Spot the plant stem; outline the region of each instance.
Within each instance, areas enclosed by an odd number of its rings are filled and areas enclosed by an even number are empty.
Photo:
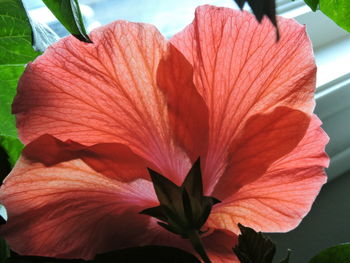
[[[192,245],[195,250],[200,256],[204,262],[205,263],[211,263],[211,262],[205,250],[204,246],[197,230],[193,230],[188,233],[188,237]]]

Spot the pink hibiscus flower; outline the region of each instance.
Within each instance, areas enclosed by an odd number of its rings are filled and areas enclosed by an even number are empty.
[[[161,228],[153,217],[140,214],[141,210],[159,205],[146,167],[151,168],[180,186],[196,158],[201,157],[204,194],[222,200],[213,207],[205,226],[209,230],[202,238],[212,262],[239,262],[232,252],[238,233],[238,223],[266,232],[285,232],[296,227],[309,210],[326,178],[323,172],[329,161],[324,151],[328,138],[321,128],[319,119],[314,115],[315,66],[311,46],[304,27],[289,19],[278,19],[282,38],[276,44],[274,27],[266,19],[259,25],[249,13],[203,5],[197,9],[194,22],[168,41],[151,25],[118,21],[93,31],[90,36],[94,44],[83,43],[70,36],[59,41],[28,66],[20,81],[17,95],[13,107],[21,140],[28,146],[1,188],[0,201],[7,208],[9,220],[0,230],[13,250],[21,254],[68,258],[92,259],[97,253],[125,247],[143,245],[168,245],[188,249],[188,241]]]

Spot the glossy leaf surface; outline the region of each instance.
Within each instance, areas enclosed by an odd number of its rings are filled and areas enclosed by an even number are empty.
[[[5,263],[10,253],[9,249],[4,239],[0,238],[0,263]],[[0,215],[0,220],[2,219]]]
[[[350,243],[344,243],[346,244],[342,244],[328,248],[322,251],[310,260],[309,263],[350,263]]]
[[[15,137],[9,136],[0,136],[0,148],[7,153],[8,156],[7,157],[9,163],[12,168],[18,159],[23,148],[23,144]]]
[[[25,68],[25,64],[32,60],[41,53],[33,51],[32,42],[32,31],[30,23],[24,8],[20,0],[4,0],[0,2],[0,91],[0,147],[8,156],[11,166],[13,166],[23,146],[17,138],[17,133],[15,125],[15,119],[11,112],[11,104],[16,93],[17,83],[20,76]],[[7,162],[4,158],[3,162]]]
[[[350,32],[350,1],[346,0],[319,0],[320,10],[330,18],[337,24],[341,27],[349,32]]]
[[[80,40],[91,44],[91,41],[87,34],[84,26],[83,17],[80,10],[78,0],[42,0],[46,5],[56,17],[70,33]]]
[[[1,75],[0,84],[0,135],[17,136],[14,120],[14,116],[11,115],[11,104],[16,91],[17,83],[19,77],[24,70],[24,65],[35,58],[39,53],[34,51],[32,47],[32,32],[30,24],[23,6],[21,0],[5,0],[0,2],[0,77]]]

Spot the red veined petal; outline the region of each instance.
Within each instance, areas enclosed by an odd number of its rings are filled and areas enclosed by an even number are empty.
[[[284,107],[277,107],[273,112],[266,114],[257,114],[251,117],[247,122],[241,133],[228,150],[230,154],[227,167],[224,173],[220,178],[214,189],[212,195],[220,200],[224,200],[231,197],[237,190],[245,185],[250,183],[257,179],[265,173],[273,163],[293,150],[298,144],[304,136],[310,122],[309,116],[300,111]]]
[[[149,176],[146,168],[148,167],[152,168],[151,164],[135,154],[125,145],[116,143],[102,143],[89,146],[85,146],[69,140],[64,142],[50,135],[45,134],[30,142],[24,149],[22,154],[28,159],[33,162],[39,162],[47,166],[52,166],[62,162],[78,159],[82,159],[87,164],[96,171],[103,174],[108,177],[122,181],[130,181],[142,178],[149,179]]]
[[[94,171],[81,160],[74,160],[47,167],[40,163],[33,163],[22,157],[4,183],[1,188],[0,201],[6,208],[9,216],[7,223],[0,228],[0,232],[13,250],[20,254],[67,258],[78,258],[91,259],[96,254],[114,249],[144,244],[148,243],[147,228],[150,219],[138,213],[144,209],[156,205],[157,203],[151,182],[141,179],[128,183],[124,183],[114,180]]]
[[[186,149],[188,153],[182,147],[189,142],[192,135],[197,133],[195,127],[201,128],[201,124],[189,124],[199,111],[204,110],[206,106],[193,86],[191,66],[179,52],[175,53],[168,45],[166,41],[153,26],[122,21],[118,21],[95,30],[91,34],[92,44],[83,43],[70,36],[55,44],[28,66],[19,83],[19,89],[13,105],[13,111],[16,115],[20,138],[25,144],[43,134],[48,133],[62,140],[70,139],[85,145],[91,145],[99,143],[121,143],[129,146],[132,151],[156,165],[157,170],[179,185],[191,165],[188,155],[192,155],[195,147],[190,145]],[[171,78],[171,70],[183,65],[181,69],[175,71],[172,81],[176,75],[177,81],[170,85],[163,81],[159,87],[157,80]],[[170,61],[175,61],[176,65],[167,66],[166,57],[171,57]],[[189,112],[189,119],[185,118],[183,124],[180,122],[185,112]],[[181,105],[181,99],[186,94],[185,105]],[[175,126],[179,127],[175,132],[171,129]],[[207,121],[203,114],[202,123]],[[158,67],[161,60],[163,66]],[[185,129],[192,130],[188,133]]]
[[[294,150],[280,159],[270,166],[266,173],[257,180],[240,188],[233,196],[221,204],[216,205],[208,221],[208,225],[214,228],[218,228],[227,229],[236,233],[240,233],[236,224],[240,223],[253,228],[257,231],[270,232],[283,232],[288,231],[296,227],[308,212],[320,189],[326,181],[326,177],[323,169],[328,166],[329,159],[324,150],[325,146],[328,141],[328,137],[320,127],[321,123],[317,117],[313,116],[311,123],[305,136]]]
[[[209,109],[209,143],[205,173],[206,182],[209,186],[213,186],[224,172],[228,163],[232,142],[236,140],[247,122],[252,116],[258,113],[271,112],[278,107],[284,106],[303,111],[310,116],[314,106],[313,94],[315,87],[315,67],[311,45],[303,26],[290,19],[279,18],[278,22],[281,34],[280,41],[276,43],[275,29],[267,19],[263,19],[261,25],[257,22],[254,16],[246,12],[241,12],[226,8],[219,8],[211,6],[197,7],[195,19],[192,24],[173,37],[170,41],[191,63],[194,69],[194,84],[204,99]]]

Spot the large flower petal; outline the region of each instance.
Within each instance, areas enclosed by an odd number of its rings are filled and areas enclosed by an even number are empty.
[[[78,258],[91,259],[95,254],[118,248],[145,244],[149,243],[146,229],[150,219],[138,213],[143,209],[157,205],[156,197],[154,193],[152,185],[149,181],[142,179],[137,180],[131,183],[122,183],[98,173],[93,170],[80,160],[73,160],[61,163],[51,167],[47,167],[40,163],[34,163],[22,157],[6,180],[1,188],[0,201],[6,207],[9,218],[7,223],[1,227],[0,232],[5,238],[13,250],[21,254],[68,258]]]
[[[160,172],[180,184],[191,164],[188,155],[197,155],[188,142],[199,140],[206,135],[198,136],[201,130],[206,132],[207,118],[205,103],[195,89],[192,80],[192,68],[181,54],[169,45],[161,35],[153,26],[122,21],[118,21],[91,32],[92,44],[83,43],[72,37],[68,37],[53,45],[41,56],[28,66],[19,83],[19,89],[13,105],[13,111],[16,115],[20,138],[25,144],[45,133],[51,134],[60,139],[65,140],[69,139],[87,145],[116,142],[128,145],[134,152],[155,164]],[[163,80],[177,80],[170,83],[162,80],[159,86],[156,79]],[[201,111],[200,122],[194,121]],[[175,61],[173,65],[169,65],[168,60]],[[185,112],[190,113],[183,119]],[[173,131],[174,126],[178,129]]]
[[[244,186],[229,199],[215,207],[209,219],[208,223],[211,227],[226,229],[238,233],[238,223],[251,227],[258,231],[271,232],[283,232],[288,231],[296,227],[308,212],[321,187],[326,181],[326,177],[324,173],[324,167],[328,167],[329,159],[324,151],[324,147],[328,140],[327,136],[320,127],[321,123],[318,118],[314,116],[308,129],[306,135],[295,149],[272,165],[264,175],[254,182]]]
[[[314,105],[313,94],[315,87],[315,66],[310,42],[306,34],[304,27],[289,19],[279,18],[279,26],[281,33],[280,41],[276,43],[275,31],[272,25],[265,18],[260,25],[251,14],[226,8],[219,8],[211,6],[204,6],[197,8],[194,22],[171,39],[171,43],[190,61],[194,68],[194,82],[199,92],[207,103],[209,110],[209,147],[206,165],[205,178],[209,178],[208,185],[214,185],[228,164],[231,146],[233,142],[241,132],[249,118],[258,113],[272,112],[275,107],[285,106],[302,111],[311,116]]]

